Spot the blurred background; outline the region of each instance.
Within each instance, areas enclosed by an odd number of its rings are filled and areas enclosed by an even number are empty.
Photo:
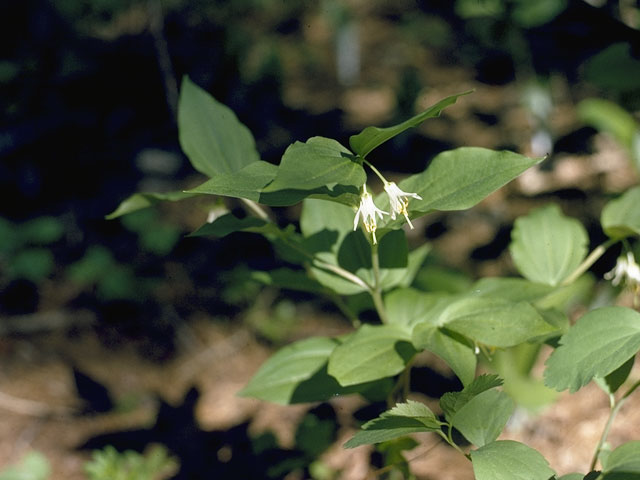
[[[640,2],[636,0],[402,0],[395,1],[327,0],[310,3],[290,0],[29,0],[0,3],[0,462],[0,468],[20,461],[29,450],[43,453],[52,479],[81,479],[92,448],[146,451],[150,445],[163,445],[182,468],[167,467],[167,478],[362,478],[371,458],[330,446],[344,432],[331,430],[335,418],[349,425],[343,410],[328,405],[279,408],[234,396],[269,353],[289,341],[312,334],[338,334],[350,328],[329,301],[262,286],[247,273],[280,265],[269,244],[259,237],[242,233],[218,241],[184,236],[204,223],[212,208],[237,206],[227,199],[199,199],[160,205],[109,222],[104,217],[133,192],[183,190],[203,182],[180,150],[176,121],[179,84],[185,75],[233,110],[254,134],[262,159],[276,164],[289,144],[318,134],[348,144],[348,137],[369,125],[385,126],[401,121],[450,94],[475,89],[440,116],[378,148],[370,159],[393,178],[422,170],[436,153],[461,146],[482,146],[549,158],[542,164],[468,212],[430,215],[418,223],[409,240],[415,245],[433,242],[429,271],[417,277],[424,288],[456,290],[479,276],[515,273],[506,251],[513,219],[533,207],[553,200],[587,226],[594,246],[604,238],[597,224],[603,203],[637,182],[640,165]],[[469,466],[450,464],[445,450],[442,461],[420,478],[471,478]],[[428,371],[445,390],[455,384],[448,372]],[[614,266],[616,251],[593,266],[599,275]],[[284,222],[296,217],[296,207],[276,211]],[[321,447],[307,445],[321,431]]]

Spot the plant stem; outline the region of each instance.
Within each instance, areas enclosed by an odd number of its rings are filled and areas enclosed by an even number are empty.
[[[388,183],[384,176],[380,173],[378,169],[371,164],[370,162],[363,158],[362,160],[378,177],[385,185]]]
[[[595,468],[600,454],[608,436],[610,429],[617,414],[623,403],[624,403],[622,398],[617,404],[612,394],[610,396],[612,400],[612,407],[604,429],[596,447],[589,469],[589,471],[593,471]]]
[[[437,433],[452,447],[457,451],[463,455],[469,460],[471,460],[470,455],[465,453],[453,440],[451,434],[451,425],[449,425],[448,434],[446,434],[440,430],[439,430],[435,433]]]
[[[243,198],[239,199],[244,203],[246,207],[250,210],[258,217],[266,221],[271,222],[271,220],[266,212],[262,208],[259,204],[251,200]]]
[[[616,402],[613,394],[610,394],[611,406],[611,410],[606,424],[595,450],[590,466],[590,471],[594,470],[597,463],[598,459],[616,416],[627,399],[640,385],[640,379],[630,387],[620,399]]]
[[[374,281],[373,288],[371,292],[374,304],[382,323],[385,324],[389,323],[389,322],[382,298],[382,291],[380,279],[380,272],[378,248],[378,244],[372,244],[372,265],[374,277]]]
[[[616,243],[616,240],[610,239],[594,249],[580,265],[566,278],[560,283],[560,286],[565,286],[570,284],[573,282],[590,268],[606,251],[610,246]]]

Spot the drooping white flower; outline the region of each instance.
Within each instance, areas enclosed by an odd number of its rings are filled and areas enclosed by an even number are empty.
[[[375,245],[377,242],[375,232],[377,227],[376,214],[382,219],[384,215],[388,215],[388,213],[376,207],[372,197],[366,190],[366,185],[363,185],[363,191],[360,198],[360,203],[354,219],[354,232],[357,228],[361,216],[362,222],[366,231],[372,234],[373,242]]]
[[[612,270],[604,275],[604,278],[611,281],[615,287],[624,281],[629,287],[640,286],[640,266],[636,262],[633,253],[628,251],[626,257],[622,256],[618,258],[616,265]]]
[[[422,198],[417,193],[405,192],[398,187],[395,182],[385,182],[384,189],[387,194],[388,195],[391,207],[391,217],[394,221],[397,214],[403,214],[411,229],[414,228],[409,218],[407,209],[409,202],[409,197],[421,200]]]

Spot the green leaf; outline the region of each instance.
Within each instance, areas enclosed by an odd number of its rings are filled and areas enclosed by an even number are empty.
[[[466,343],[447,332],[434,326],[430,325],[426,323],[422,323],[415,328],[413,334],[413,343],[416,348],[430,351],[445,361],[465,386],[470,384],[474,380],[477,362],[477,359],[473,348]]]
[[[585,477],[585,475],[580,473],[571,473],[562,476],[557,479],[560,480],[583,480]]]
[[[591,57],[585,62],[584,69],[585,77],[590,81],[601,87],[627,92],[637,91],[638,87],[638,78],[640,78],[640,62],[632,50],[632,45],[627,42],[619,42],[611,45]]]
[[[511,15],[514,21],[520,26],[526,28],[536,27],[542,25],[547,24],[552,20],[566,8],[567,0],[540,0],[533,2],[526,0],[520,0],[515,2]]]
[[[283,156],[275,178],[272,183],[265,188],[264,192],[274,192],[287,189],[309,191],[326,186],[330,188],[336,185],[354,186],[358,188],[366,182],[366,174],[360,161],[347,149],[335,140],[322,137],[311,137],[306,143],[296,142],[288,147]]]
[[[600,98],[588,98],[580,102],[577,106],[577,112],[580,119],[584,122],[592,126],[601,131],[607,132],[613,136],[621,145],[629,149],[633,149],[633,142],[638,130],[637,122],[632,115],[616,103]]]
[[[465,297],[451,304],[443,311],[438,321],[438,326],[443,326],[477,342],[490,346],[501,347],[513,346],[543,335],[557,331],[557,327],[547,323],[541,315],[528,302],[510,302],[499,298]]]
[[[11,257],[6,269],[7,275],[11,278],[22,278],[30,280],[37,283],[43,280],[52,274],[55,268],[55,261],[52,252],[45,248],[29,248],[21,250]]]
[[[416,352],[410,341],[412,337],[408,331],[395,325],[385,325],[373,326],[364,324],[333,351],[329,359],[328,368],[328,373],[337,379],[341,385],[346,386],[372,381],[395,375],[401,372]]]
[[[637,207],[640,205],[640,185],[627,191],[620,197],[608,203],[604,208],[601,215],[601,223],[604,231],[612,239],[619,240],[632,235],[640,235],[640,208]]]
[[[438,102],[424,111],[405,121],[392,127],[380,128],[371,126],[364,129],[361,133],[351,136],[349,140],[349,144],[353,151],[363,158],[380,145],[388,140],[413,127],[417,126],[427,119],[439,116],[442,110],[448,106],[454,104],[459,97],[474,92],[471,90],[450,96]]]
[[[627,379],[633,367],[635,359],[635,356],[634,356],[615,370],[603,378],[595,378],[596,383],[607,393],[612,394],[616,392],[624,383]]]
[[[109,220],[150,207],[158,203],[165,201],[177,201],[193,197],[194,194],[182,192],[170,192],[166,193],[135,193],[120,203],[120,205],[115,210],[104,217]]]
[[[611,452],[603,463],[604,480],[636,480],[640,479],[640,441],[631,441],[620,446]]]
[[[534,283],[528,280],[521,278],[485,277],[474,283],[470,288],[471,293],[476,296],[495,298],[502,298],[514,302],[518,302],[522,301],[533,302],[544,297],[554,290],[553,286],[538,283]]]
[[[0,471],[0,480],[46,480],[50,474],[50,466],[48,460],[41,453],[33,451],[26,454],[18,465],[6,468]]]
[[[588,237],[585,228],[576,220],[564,216],[557,205],[549,205],[537,209],[531,212],[526,216],[517,219],[512,233],[512,241],[509,248],[515,264],[522,275],[531,281],[554,286],[558,285],[578,267],[587,254]]]
[[[545,384],[560,391],[567,389],[574,393],[594,377],[603,377],[612,373],[640,350],[640,313],[625,307],[612,306],[596,309],[584,315],[560,340],[560,345],[547,360],[544,374]]]
[[[374,280],[371,245],[361,230],[353,231],[354,209],[337,203],[312,199],[305,199],[300,221],[301,230],[305,238],[304,243],[306,249],[315,253],[318,260],[343,269],[354,274],[368,284],[372,284]],[[390,233],[381,238],[378,247],[380,274],[379,278],[381,287],[385,291],[403,283],[413,276],[428,250],[422,249],[412,256],[408,254],[406,235],[401,229]],[[311,269],[312,274],[318,282],[337,293],[344,295],[352,295],[366,291],[366,288],[343,278],[316,263]]]
[[[204,183],[188,191],[189,193],[202,194],[209,194],[234,197],[239,198],[245,198],[256,202],[260,202],[262,189],[274,179],[278,170],[278,166],[262,161],[256,161],[232,173],[218,174],[212,175],[210,179]]]
[[[485,374],[480,376],[475,379],[460,392],[449,392],[444,394],[440,399],[439,404],[448,421],[451,422],[456,413],[470,401],[471,399],[480,394],[491,389],[502,385],[503,381],[498,376],[494,374],[489,375]]]
[[[492,359],[491,366],[504,380],[503,390],[515,401],[518,406],[534,411],[550,404],[559,396],[558,392],[544,385],[543,381],[532,374],[531,371],[540,354],[540,344],[525,343],[514,347],[494,352]]]
[[[420,323],[434,324],[440,313],[451,301],[451,296],[439,293],[427,293],[411,288],[400,288],[392,291],[384,297],[385,306],[390,323],[406,327],[411,328]]]
[[[18,230],[21,239],[23,243],[28,243],[40,245],[47,245],[55,242],[62,238],[64,234],[64,224],[58,219],[51,216],[41,216],[25,222],[21,224]]]
[[[491,389],[483,392],[472,398],[452,416],[451,423],[456,428],[474,445],[481,447],[496,440],[504,428],[515,408],[513,400],[503,392]]]
[[[277,352],[264,363],[250,381],[247,386],[237,394],[241,396],[251,397],[282,404],[290,403],[296,389],[303,382],[313,377],[326,363],[329,356],[339,343],[335,339],[323,337],[315,337],[295,342],[283,348]]]
[[[352,448],[366,444],[378,443],[394,439],[411,433],[426,432],[432,432],[440,429],[440,424],[431,410],[425,405],[419,402],[409,400],[408,402],[399,404],[390,410],[382,414],[377,418],[370,421],[363,425],[363,430],[359,432],[343,445],[347,448]]]
[[[470,208],[532,166],[542,161],[542,158],[533,159],[508,151],[495,151],[474,147],[464,147],[441,153],[434,158],[426,170],[421,173],[411,176],[399,183],[398,187],[407,192],[415,192],[421,196],[422,200],[412,199],[409,204],[409,209],[412,219],[434,210],[461,210]],[[388,211],[389,205],[387,195],[383,193],[376,200],[376,204],[382,209]],[[399,218],[394,221],[386,217],[377,225],[380,229],[388,225],[400,225],[403,220]]]
[[[252,134],[237,118],[233,111],[219,102],[185,76],[182,82],[178,107],[179,140],[182,148],[196,170],[210,177],[222,174],[230,174],[237,171],[250,164],[259,160]]]
[[[292,290],[316,293],[322,293],[326,292],[325,287],[309,277],[305,272],[286,268],[280,268],[269,271],[256,271],[251,274],[252,278],[266,285],[275,286],[281,288]]]
[[[395,282],[389,282],[387,288],[390,288],[391,286],[408,287],[413,283],[421,268],[432,248],[430,244],[424,244],[408,252],[408,264],[402,275],[401,281]]]
[[[390,466],[395,470],[401,472],[405,479],[415,480],[415,478],[411,473],[411,471],[409,463],[402,452],[408,450],[410,450],[420,445],[417,441],[410,437],[402,437],[384,442],[377,445],[376,449],[380,452],[384,454],[384,460],[383,467]]]
[[[241,231],[259,233],[275,233],[279,228],[271,222],[266,221],[256,217],[246,217],[241,219],[230,213],[219,217],[210,223],[206,223],[197,230],[188,236],[211,236],[220,238],[235,232]]]
[[[541,454],[535,450],[519,442],[506,440],[490,443],[478,449],[470,452],[476,480],[548,480],[556,474]]]

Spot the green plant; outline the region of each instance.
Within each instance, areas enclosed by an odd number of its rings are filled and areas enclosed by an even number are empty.
[[[0,218],[0,257],[0,270],[10,279],[23,278],[37,283],[50,276],[53,272],[55,263],[53,255],[48,246],[61,239],[64,234],[64,227],[59,219],[49,216],[42,216],[17,224],[4,218]]]
[[[353,332],[337,337],[310,337],[279,349],[259,370],[240,394],[283,404],[323,401],[338,395],[359,394],[370,400],[386,399],[389,410],[364,425],[345,447],[393,441],[414,432],[433,432],[471,461],[477,480],[549,480],[557,477],[541,454],[521,442],[498,440],[515,406],[508,392],[517,392],[543,343],[556,348],[547,363],[543,381],[550,388],[575,391],[594,379],[611,398],[611,416],[586,473],[561,478],[639,479],[640,442],[630,442],[610,451],[604,445],[616,412],[640,384],[625,385],[634,356],[640,349],[640,314],[630,307],[608,306],[588,311],[572,326],[567,313],[569,306],[593,286],[586,271],[611,246],[621,243],[626,252],[610,276],[615,284],[633,289],[637,301],[640,271],[633,255],[633,242],[640,233],[640,186],[630,190],[604,207],[600,222],[609,239],[589,253],[585,228],[550,204],[516,220],[510,251],[521,278],[485,278],[452,293],[419,290],[415,281],[431,248],[426,244],[411,250],[403,227],[432,212],[468,209],[542,159],[472,147],[461,148],[436,155],[425,169],[395,184],[376,168],[368,156],[379,145],[434,116],[469,92],[447,97],[414,117],[388,128],[369,127],[349,138],[349,149],[331,138],[315,137],[290,145],[278,166],[260,160],[252,135],[229,110],[187,79],[183,80],[179,109],[180,144],[195,168],[210,179],[186,193],[190,195],[217,195],[241,199],[249,215],[242,217],[227,213],[209,221],[191,235],[221,237],[234,232],[254,232],[266,237],[289,266],[255,276],[266,284],[320,294],[332,299],[353,325]],[[412,360],[421,351],[430,351],[449,365],[465,387],[461,391],[445,393],[440,399],[441,419],[424,404],[408,399]],[[299,226],[278,226],[267,207],[301,204]],[[383,444],[386,460],[407,478],[410,474],[401,453],[414,443]],[[176,200],[180,195],[137,194],[121,204],[114,216],[137,210],[134,199]],[[502,356],[504,380],[494,374],[478,374],[478,360]],[[376,312],[380,322],[362,323],[361,314],[368,309]],[[458,429],[472,447],[463,447],[452,433]],[[503,355],[513,355],[514,369],[505,368],[512,360]],[[382,192],[374,196],[376,182]],[[369,181],[368,172],[379,180]]]
[[[49,463],[43,455],[37,452],[29,452],[24,456],[19,464],[5,468],[0,473],[0,480],[45,480],[49,477],[50,471]]]
[[[144,455],[133,451],[118,452],[115,448],[109,446],[101,450],[95,451],[92,456],[92,460],[85,464],[85,470],[90,480],[157,480],[169,478],[177,470],[177,462],[169,456],[166,450],[162,447],[157,446]]]

